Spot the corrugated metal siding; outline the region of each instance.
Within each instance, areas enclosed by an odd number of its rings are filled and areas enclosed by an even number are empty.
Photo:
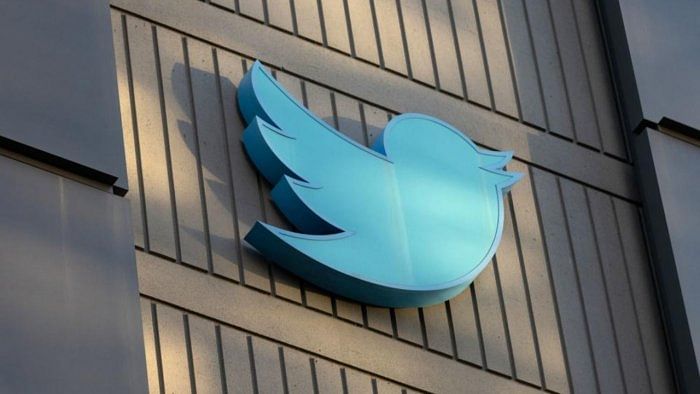
[[[444,304],[428,308],[394,310],[366,306],[333,297],[272,266],[240,240],[257,219],[288,227],[269,199],[269,187],[248,162],[239,141],[243,128],[235,103],[235,89],[251,60],[242,41],[241,48],[227,48],[180,32],[179,26],[163,26],[115,8],[112,15],[133,220],[137,248],[210,277],[284,300],[291,308],[302,307],[401,343],[504,379],[513,379],[523,389],[539,388],[555,392],[668,392],[673,388],[637,206],[597,185],[584,184],[546,168],[515,159],[509,168],[527,174],[507,199],[503,241],[493,262],[466,292]],[[537,132],[569,138],[578,149],[599,151],[601,160],[609,156],[626,159],[593,2],[589,1],[366,1],[213,1],[207,6],[236,22],[234,12],[347,55],[347,61],[365,61],[445,93],[535,128]],[[312,372],[309,362],[324,349],[290,349],[269,339],[234,330],[235,322],[214,322],[201,311],[182,311],[143,299],[151,391],[185,392],[208,385],[215,391],[282,391],[266,385],[290,384],[291,374],[332,379],[335,386],[324,391],[321,381],[303,383],[301,391],[337,392],[343,380],[356,371],[322,359]],[[361,144],[370,144],[393,114],[384,103],[364,100],[281,70],[285,64],[271,64],[277,79],[315,113]],[[247,368],[231,370],[226,356],[248,364]],[[357,375],[364,386],[358,392],[371,390],[370,375]],[[386,362],[398,369],[412,360],[390,358]],[[288,351],[302,362],[291,368],[286,356]],[[466,380],[465,391],[488,388]],[[361,335],[342,339],[349,346],[363,339]],[[224,331],[230,343],[222,351]]]

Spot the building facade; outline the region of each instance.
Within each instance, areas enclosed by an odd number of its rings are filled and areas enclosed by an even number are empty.
[[[625,1],[619,1],[622,17],[591,0],[188,0],[113,0],[76,19],[100,27],[103,47],[117,79],[105,82],[114,102],[98,105],[95,118],[118,102],[119,141],[83,144],[76,154],[56,152],[10,134],[16,124],[0,125],[3,141],[0,176],[13,197],[5,197],[6,210],[0,217],[6,260],[24,261],[22,267],[5,268],[1,305],[21,322],[7,329],[16,344],[4,346],[0,390],[39,392],[60,386],[60,391],[184,393],[253,392],[548,392],[663,393],[697,388],[697,365],[676,355],[696,337],[689,311],[689,340],[678,342],[667,303],[674,286],[658,267],[667,263],[656,236],[686,215],[697,218],[698,213],[683,209],[663,228],[648,215],[655,205],[639,174],[645,160],[636,141],[641,123],[657,138],[670,138],[685,146],[669,152],[687,152],[687,163],[700,163],[692,121],[678,132],[675,123],[631,122],[616,44],[610,40],[616,23],[624,19]],[[257,220],[291,229],[270,200],[270,187],[246,158],[240,141],[244,126],[236,105],[236,87],[254,60],[258,58],[301,103],[357,143],[370,146],[393,116],[410,111],[428,114],[449,122],[483,147],[516,152],[508,169],[526,174],[506,198],[502,242],[491,264],[464,293],[442,304],[424,308],[392,309],[359,304],[323,291],[267,262],[241,239]],[[103,282],[38,295],[21,284],[28,279],[34,287],[65,274],[65,269],[30,280],[25,263],[39,227],[60,237],[50,242],[75,251],[85,264],[105,258],[125,270],[103,272]],[[95,338],[95,346],[111,345],[94,355],[105,365],[90,372],[90,361],[76,371],[41,372],[30,356],[9,357],[24,343],[48,338],[37,358],[50,357],[43,369],[85,355],[74,348],[48,351],[57,343],[84,343],[68,334],[84,320],[89,332],[112,332]],[[37,323],[25,306],[65,311],[35,333],[26,333]],[[47,206],[22,238],[23,213]],[[69,316],[59,336],[46,336],[53,323]],[[103,164],[115,145],[123,164]],[[683,290],[680,312],[691,309],[692,293]],[[86,309],[66,315],[65,304],[86,302]],[[31,259],[53,259],[50,247]],[[70,385],[55,386],[62,376],[74,376]],[[81,65],[68,65],[81,81]],[[60,293],[53,308],[43,300]],[[104,289],[110,278],[125,283]],[[66,253],[63,260],[69,268],[74,254]],[[112,388],[103,379],[122,382]],[[31,374],[34,386],[23,383]],[[104,245],[93,251],[86,244]]]

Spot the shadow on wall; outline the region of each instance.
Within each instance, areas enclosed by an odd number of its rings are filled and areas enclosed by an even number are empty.
[[[246,187],[257,186],[262,196],[261,200],[266,210],[269,206],[275,212],[265,212],[268,221],[272,221],[274,225],[287,229],[292,227],[272,202],[265,203],[265,199],[269,199],[269,192],[273,186],[257,174],[242,146],[241,137],[245,127],[239,113],[235,96],[238,81],[234,82],[225,77],[195,68],[189,68],[180,62],[173,66],[170,77],[172,81],[191,81],[192,85],[202,81],[219,81],[222,96],[234,97],[234,102],[223,102],[223,108],[217,110],[211,109],[210,113],[217,112],[220,119],[228,118],[220,112],[232,111],[232,116],[225,123],[203,118],[204,114],[198,112],[200,98],[189,87],[190,83],[173,83],[173,90],[179,106],[178,112],[187,115],[177,120],[178,136],[182,141],[170,141],[171,144],[183,142],[194,159],[199,161],[202,167],[202,187],[205,193],[213,194],[220,206],[228,208],[226,212],[233,218],[231,188],[229,183],[243,172],[249,173],[246,179],[254,178],[258,182],[254,185],[242,185]],[[370,125],[364,126],[362,121],[341,116],[326,116],[321,118],[334,129],[353,130],[356,141],[364,145],[370,144],[382,133],[382,128]],[[230,168],[225,157],[211,158],[202,157],[209,151],[207,144],[212,142],[211,138],[205,138],[212,133],[217,133],[227,138],[223,143],[228,144],[228,154],[245,157],[245,168]],[[253,215],[247,214],[238,215],[242,249],[247,253],[257,253],[241,239],[256,221],[251,216],[263,221],[262,212],[257,211]],[[217,250],[216,247],[225,247],[230,240],[210,231],[209,235],[213,254],[223,256],[232,254],[230,250]],[[207,242],[205,232],[197,228],[181,225],[180,229],[206,247]],[[214,130],[211,126],[216,122],[221,130]],[[202,102],[206,105],[219,105],[214,102]]]

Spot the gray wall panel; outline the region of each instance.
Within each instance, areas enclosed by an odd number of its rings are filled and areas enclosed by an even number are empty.
[[[128,50],[125,40],[125,30],[126,18],[119,14],[112,12],[111,16],[115,51],[115,57],[122,127],[130,201],[134,239],[136,246],[143,248],[145,244],[145,217],[142,203],[143,199],[142,194],[143,180],[141,176],[140,159],[138,152],[138,140],[136,120],[135,116],[134,89]]]
[[[473,286],[470,287],[454,298],[448,301],[450,308],[454,333],[456,350],[456,354],[459,359],[479,366],[483,366],[483,360],[480,333],[480,328],[478,324],[477,314],[474,306],[473,297]]]
[[[524,391],[537,387],[559,393],[594,388],[662,391],[669,388],[665,346],[654,304],[653,288],[639,226],[616,226],[611,217],[637,209],[632,201],[621,199],[606,189],[516,159],[508,169],[526,173],[526,178],[514,188],[506,206],[508,210],[502,243],[495,260],[467,291],[445,304],[419,310],[415,308],[396,310],[371,307],[336,298],[267,263],[240,239],[257,219],[288,227],[269,199],[269,185],[257,175],[239,144],[243,128],[235,103],[236,87],[250,61],[246,43],[240,42],[240,53],[173,31],[167,26],[156,27],[158,42],[171,35],[174,43],[185,41],[190,68],[186,78],[174,78],[174,72],[166,74],[164,45],[160,45],[162,75],[155,73],[153,34],[139,34],[140,17],[126,16],[132,65],[119,67],[120,73],[133,74],[119,77],[122,102],[133,103],[136,119],[155,112],[144,132],[163,136],[158,86],[163,83],[166,124],[189,123],[199,142],[175,155],[172,127],[168,126],[170,158],[166,157],[163,138],[140,139],[140,150],[133,149],[130,166],[144,182],[143,203],[148,219],[154,210],[167,217],[180,210],[178,196],[187,189],[205,203],[193,206],[211,226],[213,219],[232,224],[221,236],[226,256],[210,273],[183,267],[194,278],[225,280],[228,291],[258,294],[261,290],[278,309],[267,311],[262,303],[254,316],[221,317],[228,312],[218,304],[236,305],[237,300],[211,298],[215,292],[180,297],[179,289],[157,290],[166,300],[205,317],[233,325],[256,320],[249,333],[222,334],[223,382],[252,390],[251,353],[258,373],[275,379],[263,382],[305,388],[373,386],[367,372],[412,385],[403,374],[413,360],[384,354],[372,368],[388,368],[354,372],[363,355],[354,351],[375,335],[405,351],[418,351],[444,361],[449,368],[467,368],[482,379],[497,377]],[[497,65],[508,78],[505,91],[518,117],[517,106],[527,99],[540,100],[537,81],[541,79],[548,124],[532,132],[572,146],[572,152],[592,152],[590,148],[547,135],[554,115],[571,122],[568,112],[551,114],[549,105],[567,100],[562,70],[554,45],[556,41],[547,3],[526,3],[527,9],[496,2],[491,12],[499,24],[493,40],[483,41],[478,26],[464,27],[458,15],[469,15],[471,2],[448,1],[447,19],[435,19],[430,13],[437,5],[426,2],[427,16],[420,0],[413,12],[422,34],[407,33],[410,64],[418,52],[428,80],[445,71],[461,78],[459,66],[439,59],[450,46],[439,46],[436,40],[457,40],[468,94],[471,86],[478,86],[478,64],[484,65],[480,47],[498,44],[505,63]],[[318,116],[364,145],[374,140],[394,112],[389,105],[334,88],[278,64],[270,64],[277,79]],[[335,333],[352,361],[342,361],[325,344],[326,334],[310,337],[301,348],[269,346],[283,334],[266,334],[270,319],[289,315],[293,325],[299,307],[307,318],[313,315],[359,331],[349,334]],[[187,246],[181,234],[168,248],[149,249],[177,262],[177,250],[204,249],[188,265],[207,268],[207,254],[217,254],[212,229],[209,237]],[[584,175],[595,171],[595,163],[621,162],[598,153],[587,162],[569,157]],[[470,67],[464,59],[470,33],[479,52]],[[137,80],[149,81],[149,89],[156,89],[152,102],[145,102]],[[153,186],[146,174],[150,167],[161,168],[162,186]],[[527,75],[532,92],[516,95],[519,75]],[[501,131],[514,136],[520,126],[516,120],[501,123]],[[176,210],[171,208],[167,168],[171,166]],[[433,31],[436,24],[448,23],[451,9],[455,30]],[[562,95],[547,99],[545,76]],[[532,34],[532,48],[527,48],[529,37],[506,41],[504,34]],[[194,381],[213,382],[216,375],[198,375],[195,361]],[[334,356],[310,363],[308,352]],[[377,17],[384,14],[379,10],[394,4],[373,1]],[[247,366],[231,372],[227,365],[234,360]],[[507,117],[480,107],[478,111],[503,120]],[[156,222],[179,223],[179,217],[155,218]],[[149,374],[158,373],[158,362],[149,361]],[[342,7],[334,10],[345,24],[347,15]],[[368,64],[353,61],[351,56],[342,54],[353,67]],[[376,377],[377,390],[391,386]],[[190,345],[194,357],[194,338],[190,319]],[[415,50],[417,36],[425,41],[420,51]],[[443,376],[444,384],[465,376]],[[599,80],[590,79],[607,91],[612,88]],[[380,41],[383,45],[381,18],[377,19]],[[435,92],[459,103],[459,97]],[[118,52],[125,43],[115,36]],[[403,22],[408,6],[401,1]],[[211,359],[202,356],[200,362],[210,366]],[[425,382],[437,383],[427,371]],[[204,346],[211,346],[211,339],[199,339]],[[120,11],[114,10],[116,23],[121,21]],[[156,348],[148,359],[158,359]],[[174,165],[184,159],[188,167]],[[299,39],[300,45],[317,45]],[[155,298],[154,289],[145,294]],[[154,342],[157,335],[146,334]],[[344,373],[336,363],[344,363]],[[400,23],[393,30],[402,32]]]
[[[659,339],[663,337],[662,323],[655,292],[647,290],[654,287],[652,274],[643,234],[639,231],[621,231],[619,235],[625,262],[629,275],[635,310],[638,316],[639,329],[646,358],[647,369],[653,392],[660,393],[673,392],[674,383],[665,343]],[[614,205],[616,220],[619,228],[630,228],[641,229],[640,213],[637,207],[614,200]]]
[[[554,27],[548,1],[544,0],[525,1],[528,19],[533,41],[535,55],[538,61],[541,85],[547,116],[546,128],[552,132],[570,139],[574,138],[573,126],[564,83],[564,78],[558,51]]]
[[[324,44],[330,47],[345,53],[350,54],[351,50],[348,32],[347,17],[343,0],[320,0],[321,5],[323,24],[322,28],[324,33]]]
[[[492,105],[495,110],[513,117],[518,118],[519,116],[517,107],[511,70],[510,58],[501,18],[500,5],[497,0],[476,0],[475,5],[475,10],[481,26],[485,56],[492,99]]]
[[[296,19],[297,29],[300,36],[314,41],[323,44],[323,36],[321,31],[321,27],[319,9],[319,3],[315,1],[301,1],[297,0],[293,2]]]
[[[534,55],[534,49],[524,1],[506,1],[501,3],[504,23],[509,41],[514,73],[514,78],[517,86],[518,100],[520,108],[520,115],[523,121],[542,128],[546,127],[544,104],[539,79],[538,60]]]
[[[409,65],[410,77],[413,79],[431,86],[435,86],[435,77],[434,60],[431,51],[431,44],[429,41],[424,3],[422,0],[400,0],[401,7],[400,7],[406,40],[408,56],[407,61]]]
[[[500,283],[500,291],[502,295],[512,356],[513,373],[516,378],[541,386],[539,362],[532,327],[529,295],[526,290],[526,276],[522,270],[523,266],[519,254],[519,247],[514,228],[512,203],[510,199],[506,199],[504,208],[505,212],[502,240],[502,245],[496,253]]]
[[[121,393],[143,391],[146,382],[142,335],[138,309],[138,292],[128,203],[120,197],[4,156],[0,154],[0,183],[3,187],[0,197],[0,306],[3,316],[0,328],[0,392],[25,392]]]
[[[541,219],[542,235],[551,272],[554,290],[554,299],[557,304],[557,315],[563,340],[562,344],[566,357],[566,364],[570,387],[579,387],[598,388],[597,376],[593,360],[588,324],[582,303],[581,292],[574,263],[561,195],[559,189],[559,182],[556,177],[538,169],[532,169],[530,173]]]
[[[192,104],[188,88],[189,82],[184,63],[184,50],[182,38],[178,35],[165,29],[156,29],[156,40],[158,52],[160,86],[162,90],[161,104],[164,118],[165,136],[167,140],[166,154],[168,162],[171,195],[174,202],[173,215],[177,223],[176,232],[179,242],[177,261],[182,261],[206,270],[208,259],[205,237],[202,190],[200,181],[201,177],[195,147],[197,139]]]
[[[610,87],[612,83],[612,79],[608,70],[607,59],[600,26],[598,20],[596,3],[586,0],[573,0],[573,7],[576,17],[579,36],[586,64],[597,123],[601,136],[602,147],[605,152],[623,159],[627,159],[627,151],[623,135],[620,131],[621,125],[616,106],[614,93]]]
[[[512,200],[514,212],[513,218],[524,271],[525,288],[528,295],[530,304],[533,330],[536,334],[536,350],[541,364],[543,384],[548,389],[559,392],[566,392],[568,388],[567,370],[563,352],[557,311],[556,296],[554,298],[551,270],[545,247],[534,187],[534,177],[529,168],[521,163],[515,163],[508,166],[510,170],[528,174],[521,180],[522,186],[512,190]]]
[[[600,149],[600,138],[594,110],[588,77],[587,63],[583,60],[583,54],[580,44],[580,36],[571,1],[549,1],[556,38],[557,47],[564,74],[564,88],[568,96],[569,107],[572,115],[574,132],[576,140],[595,149]]]
[[[138,149],[141,159],[141,176],[143,183],[145,221],[146,249],[166,255],[172,256],[175,251],[174,226],[172,214],[172,205],[166,156],[166,146],[164,141],[163,118],[160,105],[159,84],[154,47],[153,27],[144,21],[128,17],[127,24],[128,49],[134,89],[133,96],[136,119],[135,124],[138,130]]]
[[[294,32],[291,3],[290,0],[274,0],[268,2],[267,8],[268,14],[268,23],[272,26],[279,28],[291,33]]]
[[[212,47],[193,40],[187,42],[188,67],[193,103],[193,111],[196,121],[194,127],[200,160],[202,193],[204,197],[203,206],[207,214],[205,218],[205,234],[198,233],[197,229],[183,229],[195,234],[199,239],[204,238],[209,251],[209,264],[206,268],[213,270],[214,268],[230,266],[236,257],[235,234],[232,213],[233,203],[231,185],[232,174],[228,162],[227,137],[223,122],[223,104],[220,100],[219,89],[219,81],[215,67]]]
[[[0,61],[0,110],[0,145],[105,184],[116,186],[118,194],[125,194],[127,183],[117,94],[114,90],[115,78],[114,49],[111,44],[111,30],[109,24],[109,2],[88,0],[27,2],[5,0],[0,3],[0,47],[4,51]]]
[[[560,180],[560,187],[568,233],[570,238],[577,281],[581,294],[585,317],[588,325],[588,334],[590,339],[594,364],[598,379],[600,390],[606,392],[620,392],[626,389],[624,385],[622,367],[619,357],[619,349],[611,314],[606,284],[603,276],[593,232],[589,207],[586,192],[581,186],[567,180]]]
[[[348,15],[350,22],[352,49],[352,55],[370,62],[374,64],[379,64],[379,57],[374,22],[371,0],[355,0],[347,2],[348,6]]]
[[[463,83],[459,67],[455,41],[453,32],[452,17],[449,3],[445,0],[439,0],[426,2],[426,8],[435,56],[438,79],[438,87],[442,90],[459,96],[463,96]]]
[[[474,282],[477,309],[479,314],[485,361],[485,368],[509,376],[513,374],[510,358],[509,339],[505,324],[505,314],[502,301],[497,274],[497,261],[493,260],[482,272],[479,276],[479,280]]]
[[[377,21],[377,25],[382,55],[381,65],[386,68],[404,75],[407,75],[407,68],[403,35],[402,30],[402,22],[399,17],[398,0],[373,0]]]

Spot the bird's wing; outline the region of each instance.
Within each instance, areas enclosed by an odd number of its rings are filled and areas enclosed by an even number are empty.
[[[301,231],[307,233],[324,234],[342,231],[351,231],[356,217],[370,214],[373,209],[387,209],[381,205],[391,204],[385,196],[372,194],[385,193],[392,174],[392,164],[383,155],[356,143],[335,130],[300,104],[256,61],[241,82],[238,92],[238,106],[243,117],[248,125],[243,136],[243,143],[250,158],[264,178],[275,186],[271,196],[286,217]]]

